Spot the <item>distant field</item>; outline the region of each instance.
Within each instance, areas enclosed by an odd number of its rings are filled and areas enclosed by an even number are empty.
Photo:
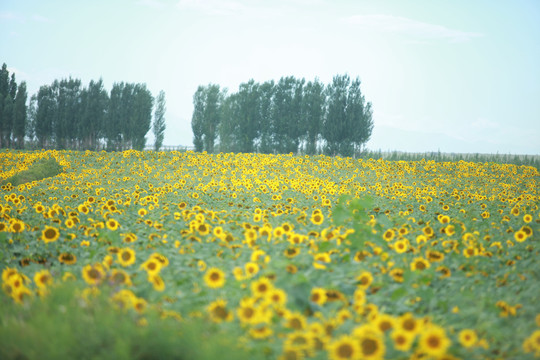
[[[168,356],[165,349],[180,347],[189,330],[175,337],[137,335],[137,329],[170,330],[171,322],[182,324],[195,322],[203,328],[197,338],[210,346],[224,339],[235,345],[222,355],[262,359],[529,359],[540,355],[539,174],[537,167],[502,163],[505,155],[422,154],[366,153],[359,159],[337,157],[247,154],[204,154],[187,151],[165,151],[85,152],[54,151],[0,152],[0,179],[3,183],[0,200],[0,254],[3,293],[0,297],[0,355],[1,359],[76,356],[62,349],[92,333],[102,353],[88,346],[85,357],[144,358],[141,348],[153,349],[153,357]],[[6,180],[45,158],[54,158],[64,168],[60,175],[11,187]],[[94,322],[87,310],[94,301],[128,322]],[[92,328],[93,332],[61,330],[67,314],[84,312],[81,323]],[[69,284],[76,290],[64,297],[54,295]],[[538,165],[539,155],[518,160]],[[32,310],[51,300],[48,311]],[[55,347],[46,346],[47,338],[55,338]],[[213,358],[205,353],[194,357]]]

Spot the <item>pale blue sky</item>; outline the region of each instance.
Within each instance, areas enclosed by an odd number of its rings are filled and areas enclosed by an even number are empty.
[[[167,129],[164,143],[168,145],[191,145],[192,96],[198,85],[216,83],[234,92],[239,84],[252,78],[259,82],[290,75],[311,80],[316,77],[328,84],[334,75],[345,73],[362,80],[362,90],[367,100],[373,103],[375,128],[367,148],[384,150],[540,154],[540,1],[455,0],[389,1],[301,0],[151,0],[49,1],[0,0],[0,63],[6,62],[19,81],[26,80],[31,94],[44,84],[70,76],[82,79],[83,83],[102,77],[109,91],[113,82],[145,82],[155,96],[163,88],[167,101]],[[149,132],[149,143],[154,142]]]

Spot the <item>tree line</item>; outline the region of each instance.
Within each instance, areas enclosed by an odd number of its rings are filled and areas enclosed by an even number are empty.
[[[358,77],[352,80],[347,74],[334,76],[330,84],[324,85],[317,79],[306,82],[304,78],[298,79],[292,76],[281,78],[278,82],[268,81],[261,84],[253,80],[240,84],[238,92],[229,94],[217,84],[199,86],[193,97],[194,108],[192,117],[193,143],[195,151],[226,152],[297,153],[301,151],[307,154],[324,153],[330,155],[352,156],[362,151],[365,144],[371,137],[373,126],[371,102],[366,102],[360,90],[360,81]]]
[[[109,94],[105,89],[101,78],[97,81],[91,80],[87,86],[83,86],[81,80],[72,78],[56,80],[50,85],[42,85],[36,94],[31,96],[28,106],[26,105],[27,97],[25,81],[17,86],[14,73],[10,75],[4,63],[0,75],[0,147],[25,148],[25,142],[30,142],[34,147],[47,148],[86,150],[104,149],[114,151],[129,149],[143,150],[146,144],[146,135],[152,126],[155,138],[154,148],[158,150],[162,146],[165,128],[165,95],[162,90],[155,100],[145,84],[135,83],[114,83]],[[152,125],[152,112],[155,103],[154,122]]]

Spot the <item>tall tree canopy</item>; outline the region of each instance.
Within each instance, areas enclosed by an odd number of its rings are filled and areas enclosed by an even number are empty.
[[[358,77],[352,81],[348,75],[338,75],[333,78],[332,83],[326,86],[317,79],[306,83],[305,79],[297,79],[291,76],[281,78],[278,82],[270,81],[259,84],[253,80],[240,84],[237,92],[228,94],[225,90],[220,92],[218,85],[199,86],[194,96],[194,109],[192,120],[195,150],[213,152],[219,151],[230,152],[295,153],[301,151],[308,154],[315,154],[322,151],[329,155],[353,156],[362,151],[365,144],[370,138],[373,127],[371,103],[367,103],[360,90],[360,81]]]

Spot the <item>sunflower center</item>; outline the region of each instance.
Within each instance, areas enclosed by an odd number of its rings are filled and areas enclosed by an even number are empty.
[[[440,345],[440,341],[439,337],[435,336],[430,336],[427,341],[428,345],[432,348],[438,348]]]
[[[403,328],[408,331],[413,331],[416,327],[416,322],[412,319],[407,319],[403,324]]]
[[[254,309],[250,307],[243,309],[243,313],[244,317],[249,318],[253,317],[254,313]]]
[[[376,341],[372,339],[365,339],[361,342],[362,352],[365,355],[370,355],[376,352],[378,348],[378,345]]]
[[[123,252],[122,255],[122,260],[127,261],[131,259],[131,255],[130,253],[126,251],[127,252]]]
[[[353,348],[348,344],[343,344],[338,347],[337,352],[340,358],[350,358],[353,354]]]
[[[214,273],[211,273],[210,278],[212,281],[218,281],[220,279],[220,275],[216,272],[212,272]]]
[[[426,267],[424,263],[422,262],[417,262],[416,264],[416,268],[420,270],[424,270]]]
[[[219,318],[221,319],[225,319],[227,317],[228,313],[226,309],[222,306],[217,306],[213,311],[214,315]]]
[[[100,277],[100,272],[95,269],[90,269],[92,270],[88,271],[88,276],[92,279],[99,279]]]
[[[387,321],[383,321],[382,323],[381,321],[379,328],[384,332],[391,329],[392,327],[391,323]]]
[[[56,231],[53,229],[47,229],[45,232],[45,238],[49,239],[53,239],[56,235]]]

